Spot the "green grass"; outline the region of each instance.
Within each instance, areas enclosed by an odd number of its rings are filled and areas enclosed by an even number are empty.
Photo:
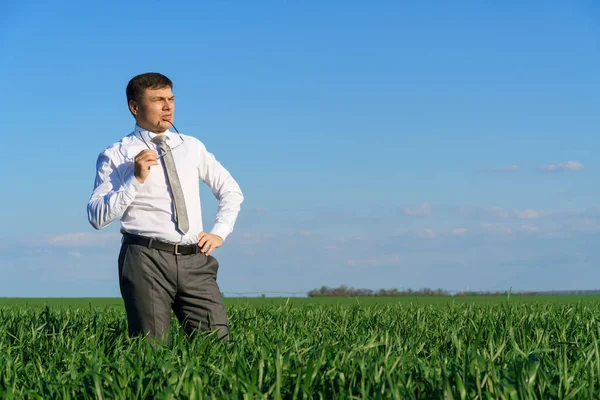
[[[320,398],[427,399],[434,398],[473,399],[598,398],[600,394],[600,353],[598,347],[600,332],[600,302],[597,296],[563,296],[533,300],[512,295],[510,300],[485,298],[442,301],[438,299],[279,299],[227,299],[232,332],[230,343],[217,342],[211,335],[202,335],[190,340],[181,335],[174,320],[172,344],[154,349],[143,340],[127,338],[125,316],[120,299],[4,299],[0,309],[0,398],[64,399],[129,398],[181,399],[266,398],[271,399]]]
[[[391,297],[301,297],[267,297],[263,298],[253,297],[225,298],[226,305],[258,306],[263,305],[283,305],[301,306],[311,304],[338,305],[375,305],[418,304],[428,305],[445,304],[499,304],[509,301],[513,303],[543,304],[554,303],[562,304],[591,303],[600,302],[600,294],[562,295],[529,295],[511,294],[509,298],[505,296],[459,296],[455,297],[445,296],[413,296]],[[0,306],[42,306],[46,305],[55,306],[88,306],[109,307],[116,306],[121,307],[123,303],[121,298],[0,298]]]

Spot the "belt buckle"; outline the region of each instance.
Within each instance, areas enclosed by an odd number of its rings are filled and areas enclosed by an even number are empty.
[[[178,249],[179,248],[179,244],[177,244],[179,243],[175,244],[175,248],[174,255],[181,255],[181,254]]]

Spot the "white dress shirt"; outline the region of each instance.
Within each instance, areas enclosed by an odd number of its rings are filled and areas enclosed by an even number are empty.
[[[197,138],[181,134],[183,141],[178,134],[167,130],[164,134],[168,136],[167,143],[171,148],[178,175],[184,195],[188,216],[190,229],[184,236],[176,228],[173,212],[173,204],[161,156],[157,166],[152,166],[149,174],[143,184],[139,183],[134,175],[134,159],[142,150],[150,148],[160,155],[162,151],[150,140],[157,135],[136,125],[134,131],[119,141],[106,148],[98,157],[94,189],[87,207],[89,221],[94,228],[102,229],[120,217],[121,231],[146,236],[169,243],[185,245],[198,243],[198,234],[203,231],[199,183],[200,179],[208,185],[219,202],[215,223],[209,233],[216,234],[225,240],[232,231],[244,198],[239,186],[232,176],[215,158]]]

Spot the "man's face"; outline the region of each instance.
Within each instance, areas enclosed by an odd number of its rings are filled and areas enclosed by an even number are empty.
[[[130,110],[135,116],[137,124],[141,127],[155,133],[161,133],[169,129],[171,125],[168,121],[173,122],[175,105],[174,104],[174,96],[170,87],[165,87],[158,89],[146,89],[138,102],[131,100],[129,103]]]

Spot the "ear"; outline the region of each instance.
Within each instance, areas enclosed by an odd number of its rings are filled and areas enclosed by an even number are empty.
[[[133,100],[129,100],[128,104],[131,112],[134,116],[137,116],[138,111],[138,107],[137,103]]]

